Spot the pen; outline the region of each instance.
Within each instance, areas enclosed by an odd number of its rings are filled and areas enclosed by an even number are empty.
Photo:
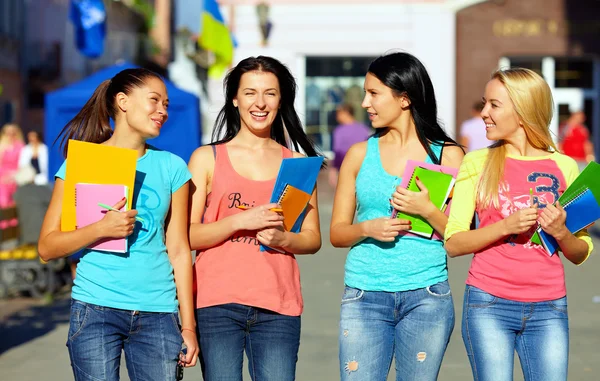
[[[530,195],[530,206],[533,207],[533,190],[531,187],[529,191]]]
[[[270,210],[277,213],[282,213],[283,211],[283,209],[281,208],[271,208]],[[238,205],[237,208],[243,210],[247,210],[251,208],[244,205]]]
[[[98,203],[98,207],[99,206],[110,211],[121,212],[123,212],[110,206],[106,204],[102,203]],[[135,218],[137,221],[144,222],[144,220],[140,217],[136,216]]]

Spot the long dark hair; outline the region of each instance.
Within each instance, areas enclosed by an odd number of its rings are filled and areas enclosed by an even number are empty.
[[[302,125],[294,107],[297,88],[296,81],[288,68],[279,61],[271,57],[265,56],[245,58],[226,75],[224,82],[225,104],[220,111],[215,122],[213,133],[213,144],[225,143],[233,139],[240,132],[241,124],[239,111],[233,104],[233,99],[237,94],[241,78],[244,73],[255,71],[268,72],[274,74],[278,79],[281,95],[280,107],[271,129],[271,138],[283,146],[289,149],[286,137],[286,131],[294,150],[298,151],[302,149],[307,156],[319,156],[314,144],[308,137],[304,131]]]
[[[68,142],[69,139],[77,140],[94,143],[101,143],[109,139],[112,135],[113,131],[110,125],[110,117],[114,120],[117,114],[117,108],[115,102],[115,97],[118,93],[122,92],[129,95],[133,89],[144,86],[146,80],[150,78],[156,78],[162,81],[162,78],[157,74],[149,70],[141,68],[133,68],[131,69],[126,69],[116,74],[112,79],[103,81],[96,89],[93,94],[76,116],[67,123],[55,140],[55,143],[60,140],[60,147],[65,158],[67,156]]]
[[[441,157],[438,158],[430,147],[430,144],[443,145],[449,144],[459,146],[457,142],[450,138],[443,129],[437,115],[437,105],[433,86],[430,78],[424,66],[417,58],[410,54],[401,52],[397,52],[378,57],[369,65],[368,72],[375,76],[386,86],[390,88],[395,96],[406,96],[410,101],[409,108],[416,127],[416,132],[419,140],[434,163],[441,163]]]

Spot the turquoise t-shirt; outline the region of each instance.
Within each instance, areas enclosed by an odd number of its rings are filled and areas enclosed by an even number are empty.
[[[394,242],[387,243],[368,238],[354,245],[348,254],[345,266],[345,285],[368,291],[378,291],[395,292],[419,289],[447,280],[447,270],[446,253],[442,241],[423,238],[415,235],[399,235]],[[391,175],[385,171],[381,162],[378,136],[373,136],[367,142],[367,151],[356,179],[357,222],[384,217],[391,217],[393,211],[389,200],[395,189],[401,183],[401,178]],[[431,144],[431,148],[436,156],[440,156],[442,146]],[[429,156],[425,162],[431,163]]]
[[[129,238],[129,250],[126,254],[89,250],[84,250],[83,255],[77,267],[77,272],[72,291],[72,297],[77,300],[102,306],[121,309],[151,312],[176,312],[178,307],[173,271],[167,253],[165,242],[165,219],[169,210],[172,194],[190,180],[191,176],[184,161],[172,153],[149,147],[146,152],[137,162],[132,208],[137,210],[144,223],[136,222],[133,233]],[[54,176],[64,180],[66,175],[66,160]]]

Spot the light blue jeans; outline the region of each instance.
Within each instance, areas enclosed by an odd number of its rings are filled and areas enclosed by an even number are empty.
[[[462,335],[471,365],[475,381],[513,381],[514,351],[518,354],[526,381],[567,381],[569,337],[567,306],[567,297],[543,302],[518,302],[497,297],[473,286],[467,286],[464,296],[464,304],[462,324]]]
[[[69,332],[67,344],[75,381],[89,381],[93,380],[114,381],[119,380],[119,373],[121,353],[124,351],[130,381],[174,381],[176,377],[176,368],[182,346],[182,337],[177,313],[157,313],[115,309],[72,300]]]
[[[454,307],[450,288],[447,280],[424,288],[410,291],[394,292],[367,291],[346,287],[342,298],[339,343],[340,376],[342,381],[386,381],[392,360],[395,355],[396,380],[419,381],[436,381],[444,354],[454,327]]]

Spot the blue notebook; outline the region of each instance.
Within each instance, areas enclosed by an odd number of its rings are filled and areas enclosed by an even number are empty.
[[[585,190],[576,196],[563,207],[567,213],[566,222],[565,224],[569,231],[574,234],[578,232],[595,221],[600,218],[600,208],[591,190],[586,188]],[[559,246],[554,237],[538,228],[538,233],[541,239],[541,243],[551,257],[554,253],[558,250]]]
[[[323,163],[324,157],[303,157],[301,158],[289,158],[283,159],[274,187],[270,202],[275,204],[279,200],[287,185],[294,187],[311,195],[314,189],[319,172]],[[301,226],[305,215],[305,211],[303,211],[292,227],[291,232],[298,232]],[[260,251],[264,251],[268,249],[277,251],[281,250],[274,249],[261,245]]]

